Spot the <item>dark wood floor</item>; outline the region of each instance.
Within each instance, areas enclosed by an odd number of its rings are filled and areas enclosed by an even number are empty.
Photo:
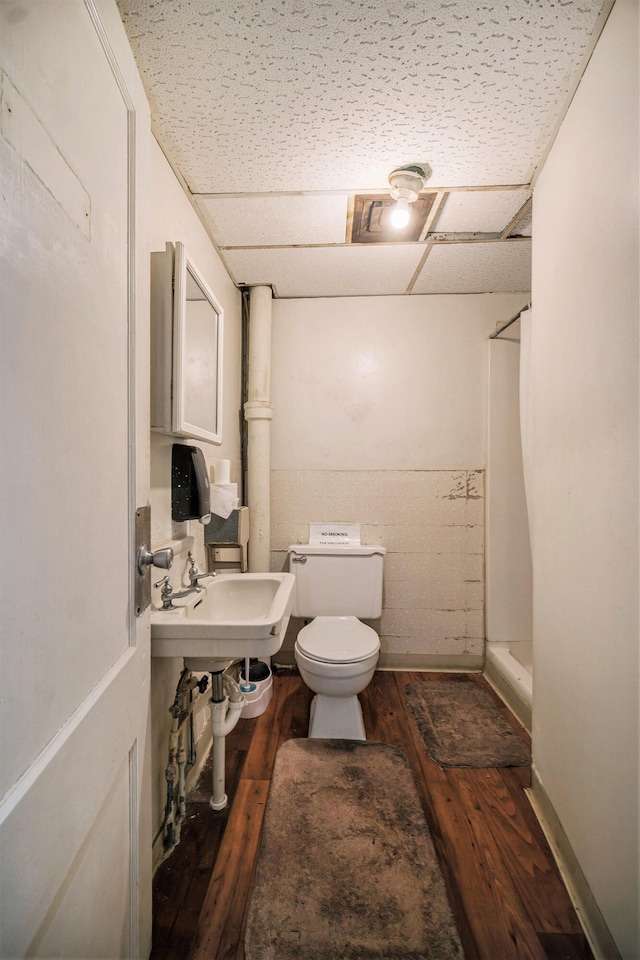
[[[418,679],[436,683],[452,676],[447,674],[378,672],[361,698],[368,739],[390,743],[400,748],[408,758],[435,844],[467,960],[594,960],[543,834],[524,792],[530,781],[530,768],[443,768],[428,758],[408,713],[403,692],[405,684]],[[261,717],[241,721],[227,740],[227,790],[231,803],[226,811],[215,813],[209,808],[210,782],[206,773],[190,800],[181,842],[156,873],[154,883],[153,960],[244,960],[244,922],[275,753],[282,741],[307,735],[310,693],[297,675],[274,676],[274,695],[269,708]],[[526,733],[491,691],[520,735],[527,740]],[[465,680],[486,685],[481,676],[471,674]]]

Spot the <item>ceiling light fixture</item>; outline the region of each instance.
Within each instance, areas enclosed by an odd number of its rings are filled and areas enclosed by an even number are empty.
[[[426,170],[422,167],[414,164],[394,169],[389,175],[388,180],[391,187],[390,195],[397,203],[391,214],[391,224],[398,229],[405,227],[409,222],[411,215],[409,204],[414,203],[423,187],[426,179],[430,174],[430,170]]]

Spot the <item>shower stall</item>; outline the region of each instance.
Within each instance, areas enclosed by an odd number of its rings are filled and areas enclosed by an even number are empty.
[[[488,411],[486,497],[486,626],[485,675],[525,726],[530,730],[533,688],[532,609],[532,571],[528,516],[525,489],[529,464],[527,454],[528,427],[527,376],[531,312],[527,309],[496,331],[488,340]]]

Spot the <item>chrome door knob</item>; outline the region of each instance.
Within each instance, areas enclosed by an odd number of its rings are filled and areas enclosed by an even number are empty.
[[[137,562],[138,572],[140,576],[144,575],[146,566],[154,566],[163,569],[170,569],[173,561],[173,552],[172,548],[163,548],[152,552],[144,545],[138,550]]]

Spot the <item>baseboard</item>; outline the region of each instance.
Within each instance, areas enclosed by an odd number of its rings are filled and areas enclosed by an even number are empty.
[[[271,656],[271,662],[273,666],[278,667],[292,668],[296,666],[296,663],[293,649],[289,650],[284,649],[280,649],[277,653]]]
[[[612,937],[560,821],[546,792],[534,768],[532,768],[532,788],[526,792],[547,839],[596,960],[622,960],[621,955]]]
[[[466,654],[460,655],[381,653],[378,662],[377,669],[391,671],[423,671],[436,672],[440,671],[451,672],[477,672],[482,669],[484,661],[483,656]]]
[[[414,654],[381,653],[376,669],[387,671],[423,671],[436,672],[440,671],[453,672],[478,672],[482,670],[485,657],[474,655],[436,655]],[[295,659],[293,650],[281,650],[271,658],[276,666],[286,668],[295,666]]]

